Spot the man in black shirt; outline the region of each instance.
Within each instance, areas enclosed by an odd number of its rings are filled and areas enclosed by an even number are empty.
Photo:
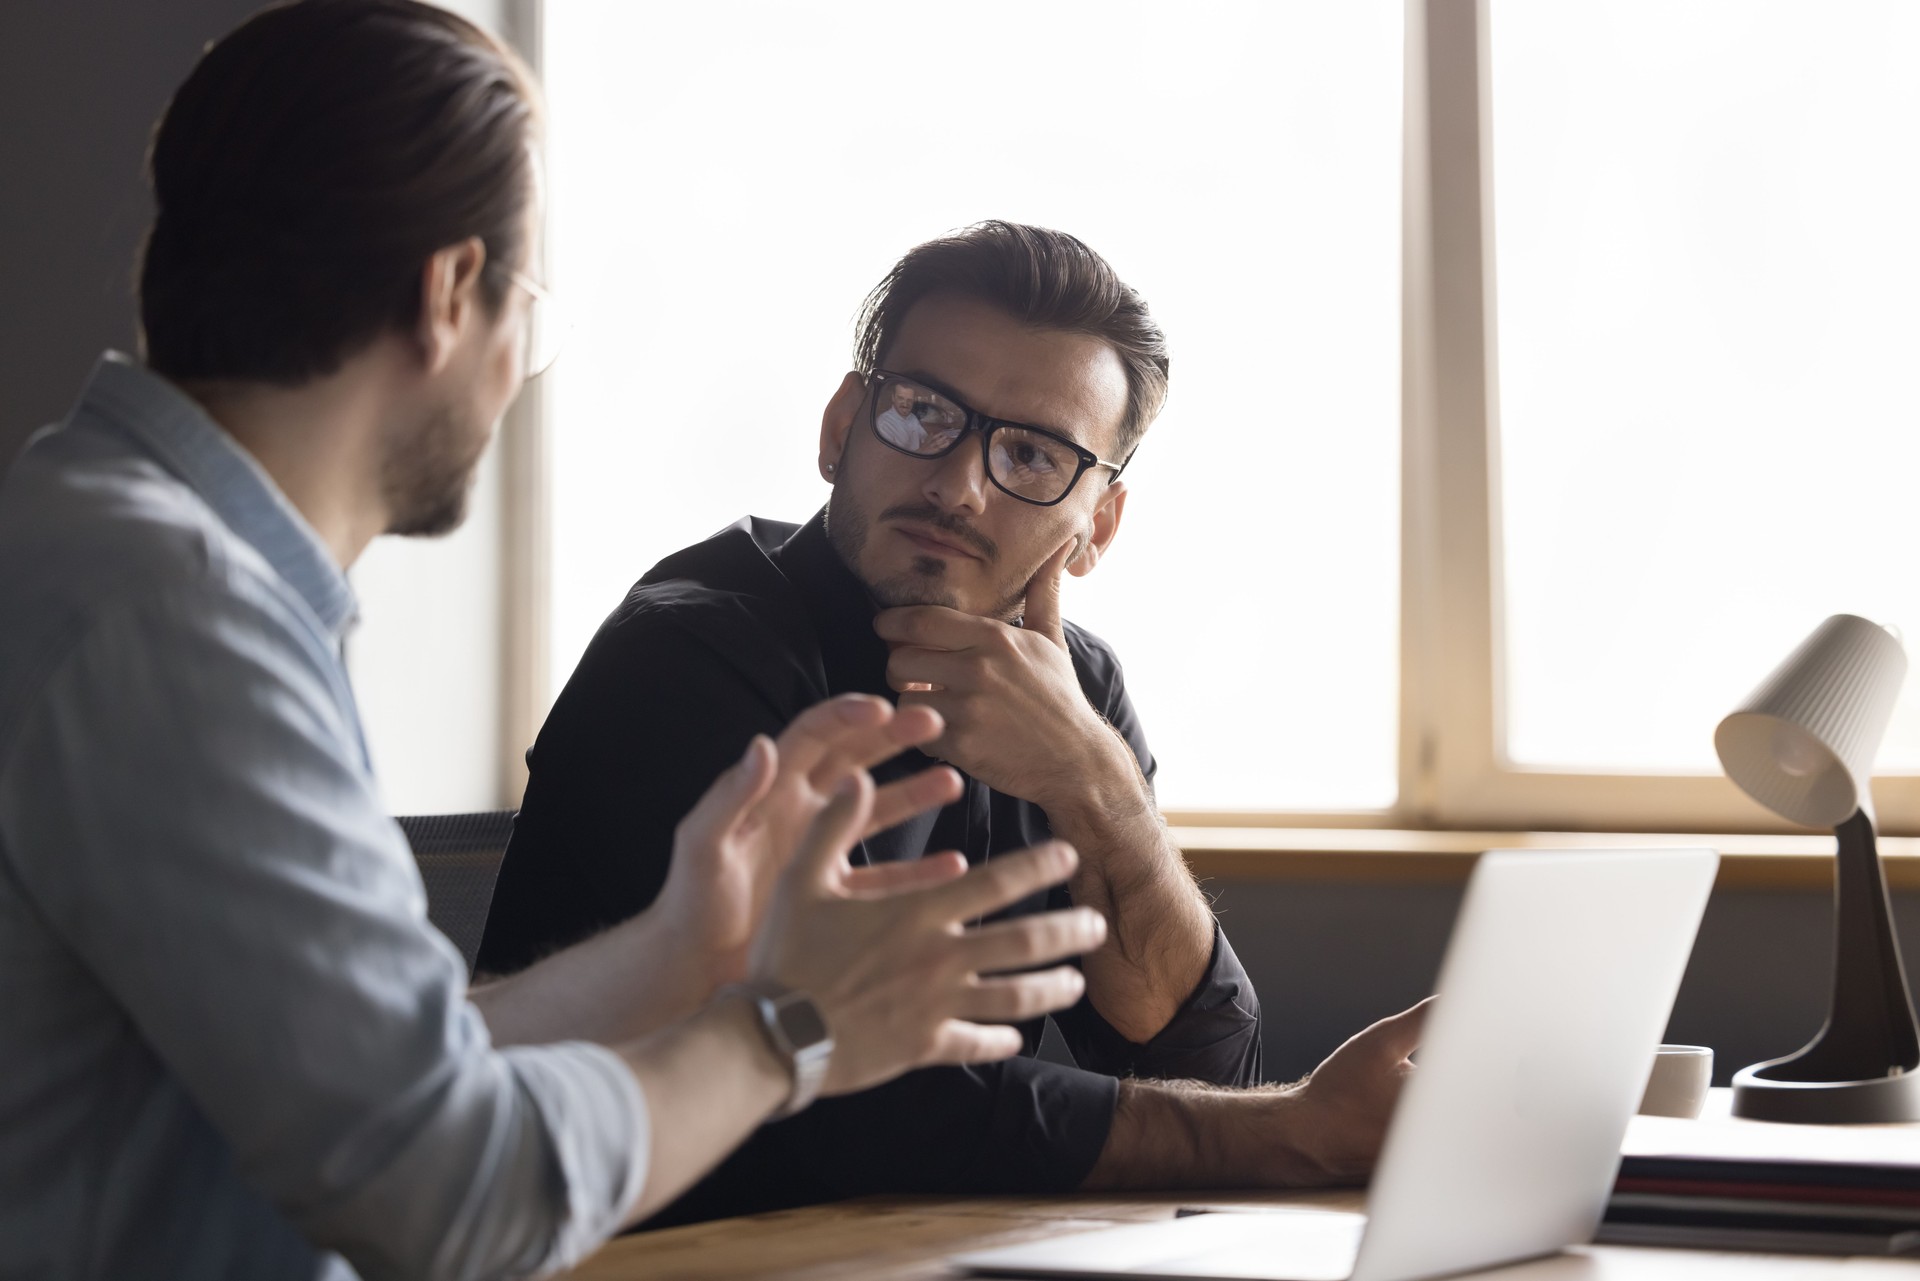
[[[958,802],[865,841],[861,853],[872,864],[956,849],[976,863],[1057,835],[1077,847],[1082,862],[1067,886],[1014,907],[1015,915],[1069,902],[1099,909],[1109,921],[1109,944],[1085,958],[1086,996],[1054,1019],[1079,1068],[1024,1057],[987,1066],[925,1070],[768,1127],[653,1223],[660,1225],[879,1192],[1045,1192],[1087,1187],[1314,1182],[1351,1177],[1368,1168],[1418,1030],[1416,1012],[1369,1028],[1298,1088],[1258,1090],[1260,1011],[1252,986],[1163,827],[1151,791],[1154,763],[1110,646],[1059,617],[1061,576],[1091,572],[1118,532],[1127,492],[1118,475],[1166,395],[1166,342],[1141,299],[1077,239],[1037,228],[991,222],[914,249],[867,299],[857,360],[823,415],[819,468],[833,490],[827,508],[801,527],[750,518],[658,564],[597,634],[529,754],[531,775],[480,953],[483,970],[507,971],[647,908],[665,882],[677,819],[754,733],[775,733],[803,708],[833,694],[862,691],[934,707],[946,721],[943,737],[874,771],[881,783],[945,760],[965,781]],[[687,958],[723,981],[729,958]],[[1030,1056],[1043,1032],[1038,1019],[1023,1029]]]

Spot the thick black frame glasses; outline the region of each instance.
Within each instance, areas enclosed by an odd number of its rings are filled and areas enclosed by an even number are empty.
[[[867,416],[870,431],[879,442],[894,451],[926,461],[945,457],[960,447],[969,433],[979,433],[984,474],[997,489],[1018,501],[1038,506],[1055,506],[1069,495],[1085,473],[1095,467],[1106,467],[1118,477],[1132,457],[1117,464],[1103,459],[1081,445],[1050,430],[1027,424],[992,418],[977,411],[956,398],[914,377],[877,368],[864,375],[871,403]],[[993,440],[996,434],[1009,430],[1053,442],[1071,453],[1078,465],[1059,493],[1052,498],[1036,498],[1020,492],[1003,479],[996,467]],[[943,429],[952,432],[952,440],[929,452],[913,449],[891,438],[880,428],[880,416],[892,407],[890,396],[882,397],[882,389],[903,383],[914,391],[916,407],[941,401],[959,411],[961,424]]]

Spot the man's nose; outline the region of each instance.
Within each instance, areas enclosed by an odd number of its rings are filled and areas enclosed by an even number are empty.
[[[923,485],[923,493],[932,502],[945,509],[970,512],[977,515],[984,510],[989,482],[985,474],[983,455],[979,443],[968,435],[956,449],[944,457],[934,461]]]

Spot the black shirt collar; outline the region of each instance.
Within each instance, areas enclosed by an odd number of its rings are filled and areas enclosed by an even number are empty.
[[[872,628],[877,609],[864,584],[851,572],[829,540],[824,507],[774,552],[772,557],[785,577],[793,584],[819,640],[824,671],[831,693],[863,692],[895,699],[885,680],[889,649]]]

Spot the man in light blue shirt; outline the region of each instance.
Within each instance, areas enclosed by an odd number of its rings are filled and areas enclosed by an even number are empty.
[[[897,448],[913,451],[924,447],[927,433],[915,412],[914,395],[911,386],[901,383],[893,386],[890,403],[875,417],[874,430]]]
[[[1082,988],[1071,968],[982,981],[980,973],[1051,961],[1099,944],[1099,917],[1076,911],[963,934],[958,925],[1064,878],[1074,857],[1055,845],[969,873],[952,858],[881,870],[848,868],[845,850],[865,832],[952,798],[958,779],[939,770],[875,791],[864,768],[938,734],[938,719],[845,698],[806,713],[774,743],[758,737],[681,825],[661,906],[522,973],[470,991],[459,953],[426,923],[423,888],[402,836],[380,807],[340,649],[356,609],[344,572],[376,534],[452,528],[491,428],[527,373],[530,244],[538,227],[533,162],[538,96],[513,56],[465,22],[412,0],[308,0],[261,14],[210,50],[170,106],[153,144],[157,216],[140,274],[146,361],[103,356],[66,422],[34,439],[0,487],[0,1273],[3,1277],[497,1277],[553,1272],[674,1196],[768,1116],[926,1064],[1006,1057],[1020,1040],[1003,1022],[1071,1004]]]

